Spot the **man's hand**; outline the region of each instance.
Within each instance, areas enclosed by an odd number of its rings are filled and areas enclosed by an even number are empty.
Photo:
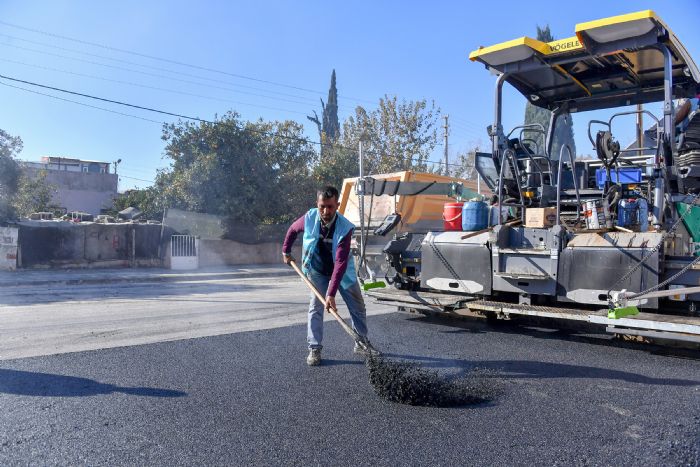
[[[284,254],[284,252],[282,256],[284,264],[289,265],[291,261],[295,260],[294,259],[291,255],[292,254]]]
[[[325,305],[325,310],[329,312],[330,309],[337,310],[336,301],[335,302],[335,297],[331,296],[326,296]]]

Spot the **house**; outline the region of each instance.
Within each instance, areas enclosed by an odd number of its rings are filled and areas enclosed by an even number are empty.
[[[110,163],[97,161],[85,160],[56,156],[42,156],[40,162],[27,162],[28,165],[46,170],[52,170],[89,173],[109,173],[110,169]]]
[[[42,170],[46,172],[46,182],[56,188],[52,196],[52,204],[68,211],[78,211],[90,213],[94,216],[100,214],[102,209],[108,209],[112,207],[114,199],[117,195],[118,181],[118,175],[110,173],[110,163],[90,160],[83,160],[69,157],[43,156],[39,162],[22,162],[24,173],[31,178],[36,178]]]

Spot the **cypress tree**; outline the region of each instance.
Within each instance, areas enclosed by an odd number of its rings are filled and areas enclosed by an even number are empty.
[[[321,158],[323,159],[325,153],[328,145],[336,142],[340,136],[340,127],[338,117],[338,112],[336,78],[335,70],[332,70],[331,82],[328,94],[328,101],[327,105],[321,98],[322,113],[321,120],[315,110],[313,112],[314,116],[307,116],[307,119],[315,123],[317,126],[321,143]]]
[[[338,117],[338,105],[337,100],[338,96],[336,84],[336,73],[334,69],[332,72],[330,88],[329,88],[327,104],[323,106],[323,132],[330,143],[337,141],[340,135],[340,127]]]

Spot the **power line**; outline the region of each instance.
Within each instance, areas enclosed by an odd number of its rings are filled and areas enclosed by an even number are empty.
[[[136,62],[78,50],[54,45],[22,38],[6,34],[0,33],[0,36],[2,36],[36,45],[98,58],[141,67],[149,69],[202,80],[225,84],[242,88],[261,91],[283,96],[296,98],[316,102],[315,98],[293,94],[262,88],[235,83],[182,72],[160,67],[143,64]],[[23,50],[54,56],[61,58],[67,58],[85,63],[108,67],[114,67],[114,66],[53,53],[45,51],[23,47],[15,44],[0,44],[6,46],[17,48]],[[138,73],[145,73],[139,70],[135,70],[117,67],[116,69]],[[203,83],[186,82],[193,84],[198,84],[202,86],[209,86]],[[228,88],[221,89],[228,89],[234,92],[244,92]],[[153,75],[158,77],[171,78],[160,75]],[[261,97],[276,98],[271,96],[263,96]]]
[[[466,119],[459,116],[455,116],[457,117],[454,117],[457,121],[462,123],[466,126],[472,127],[475,129],[479,129],[477,130],[482,131],[485,129],[485,125],[481,125]]]
[[[307,115],[307,112],[300,112],[292,110],[219,98],[212,96],[206,96],[188,92],[157,87],[125,81],[111,79],[64,70],[23,62],[0,58],[0,60],[21,65],[54,71],[106,81],[175,93],[207,99],[218,100],[243,105],[298,114]],[[301,102],[253,93],[202,83],[195,82],[157,74],[82,59],[19,46],[11,44],[4,44],[0,44],[25,50],[57,57],[129,72],[137,73],[191,84],[219,89],[273,99],[282,100],[303,105]],[[238,84],[186,74],[169,70],[107,57],[102,57],[109,59],[161,70],[172,73],[188,76],[193,76],[198,79],[202,79],[234,85]],[[466,132],[476,136],[474,131],[465,128]],[[38,42],[17,38],[33,43]],[[304,97],[291,95],[291,96],[305,99]],[[9,37],[14,38],[14,36],[0,34]],[[85,53],[94,56],[100,55]],[[316,141],[312,144],[321,144]],[[86,52],[77,51],[78,54]],[[69,50],[64,48],[56,47],[60,49]],[[290,95],[282,93],[277,93],[283,95]],[[277,92],[265,90],[267,92]],[[436,145],[441,146],[441,142]]]
[[[197,81],[186,80],[164,75],[153,73],[107,64],[82,59],[49,52],[32,49],[14,45],[0,43],[0,45],[4,45],[20,49],[56,57],[104,67],[134,73],[180,82],[193,85],[225,90],[231,92],[245,93],[271,99],[276,99],[275,97],[249,93],[226,87],[196,82]],[[287,110],[286,111],[297,113],[303,113],[295,111]],[[279,109],[269,108],[272,110],[277,110]],[[245,104],[249,106],[254,104]],[[305,105],[303,103],[298,104]]]
[[[150,59],[154,60],[209,72],[253,81],[317,94],[324,95],[325,93],[310,89],[292,85],[257,78],[244,75],[192,64],[142,53],[114,47],[102,44],[40,30],[26,27],[3,21],[0,21],[0,24],[19,29],[39,34],[100,48]],[[338,97],[360,101],[364,100],[350,97],[340,96]]]
[[[215,122],[204,119],[198,118],[138,105],[77,92],[11,77],[0,74],[0,78],[69,94],[138,109],[200,122],[210,124],[215,124]],[[9,84],[0,82],[3,85],[52,98],[77,104],[121,115],[157,123],[166,123],[116,111],[75,101],[70,100]],[[271,133],[251,128],[244,128],[244,130],[267,136],[277,137],[304,143],[322,146],[324,143],[313,141],[307,138],[302,138],[276,133]],[[375,151],[367,151],[367,154],[377,155],[381,157],[390,157],[397,158],[397,156],[389,155]],[[441,163],[427,160],[423,161],[419,159],[412,158],[408,159],[412,162],[431,164]],[[332,145],[349,151],[355,151],[355,149],[337,144]],[[448,165],[460,166],[460,164],[450,164]]]
[[[205,99],[242,105],[297,114],[306,115],[306,112],[300,112],[288,109],[279,108],[258,104],[254,104],[227,99],[193,93],[160,87],[147,85],[133,82],[111,79],[93,75],[89,75],[76,72],[17,61],[8,59],[0,58],[0,61],[2,61],[50,71],[55,71],[72,75],[90,78],[120,84],[124,84],[138,87],[183,95]],[[283,99],[278,100],[282,100],[301,104],[299,102]],[[253,93],[245,93],[254,95],[261,96]]]
[[[195,121],[203,123],[213,124],[217,123],[208,120],[160,110],[138,105],[90,95],[32,82],[6,76],[0,74],[0,78],[53,90],[83,97],[125,106],[138,109]],[[158,121],[140,117],[130,114],[123,113],[62,98],[16,86],[0,82],[0,84],[64,101],[70,102],[93,108],[157,123],[166,124],[167,122]],[[276,137],[308,144],[322,145],[323,143],[303,138],[295,137],[278,133],[272,133],[263,131],[248,127],[243,130],[263,135]]]
[[[17,86],[2,82],[0,82],[0,86],[1,85],[25,91],[31,93],[47,97],[58,100],[75,104],[116,114],[129,117],[160,124],[164,124],[165,122],[150,119],[109,109],[103,108],[104,107],[95,106],[80,102],[55,96],[37,91]]]
[[[258,87],[211,78],[204,76],[190,74],[168,68],[159,67],[131,61],[83,51],[32,40],[14,36],[7,34],[0,33],[0,36],[6,37],[28,43],[65,51],[112,61],[141,67],[187,77],[220,83],[247,89],[252,89],[258,91],[262,91],[283,96],[292,97],[309,101],[315,101],[315,98],[282,92]],[[19,48],[33,52],[48,54],[70,59],[79,60],[74,57],[67,57],[63,55],[52,54],[46,51],[26,48],[13,44],[1,44],[10,47]],[[88,62],[86,63],[109,66],[98,62]],[[132,71],[138,72],[136,69]]]
[[[319,91],[309,89],[252,77],[201,66],[118,48],[106,45],[26,27],[3,21],[0,21],[3,25],[35,33],[114,51],[200,70],[258,82],[310,92],[321,96],[325,94]],[[1,35],[18,40],[86,55],[104,58],[110,60],[132,64],[138,66],[196,78],[211,81],[258,90],[262,89],[185,73],[172,70],[129,61],[112,57],[106,57],[98,54],[66,48],[9,35],[3,34]],[[215,87],[234,92],[244,92],[185,80],[179,80],[175,78],[116,66],[69,57],[38,50],[25,48],[9,44],[0,44],[7,45],[31,51],[84,62],[97,65],[169,79],[175,80],[197,85]],[[376,102],[363,99],[340,95],[339,98],[347,99],[374,104]],[[281,93],[271,90],[262,91],[304,99],[305,97]],[[297,112],[292,110],[258,106],[274,110],[306,114],[305,112]],[[250,93],[246,93],[260,97],[269,98],[274,97]],[[462,120],[471,126],[479,128],[475,123]],[[192,95],[198,97],[216,99],[212,97]],[[255,104],[239,103],[237,104],[255,106]],[[171,89],[170,92],[180,92]],[[322,143],[312,142],[316,144]],[[98,79],[102,78],[92,77]],[[139,84],[129,83],[135,85]]]
[[[45,85],[10,77],[0,74],[0,78],[1,78],[30,85],[74,95],[106,102],[125,106],[171,116],[181,118],[207,123],[213,123],[213,122],[196,117],[192,117],[180,114],[142,106],[90,95],[86,94]]]
[[[134,177],[125,176],[125,175],[118,174],[119,179],[123,178],[140,181],[151,183],[155,183],[155,181],[151,180],[147,180]]]

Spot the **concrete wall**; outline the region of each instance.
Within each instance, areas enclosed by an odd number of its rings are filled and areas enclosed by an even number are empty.
[[[13,227],[0,227],[0,270],[15,270],[17,266],[18,231],[18,229]]]
[[[95,267],[101,264],[108,267],[117,266],[134,266],[138,263],[154,266],[161,265],[159,248],[161,229],[160,225],[138,224],[105,224],[58,222],[24,221],[19,224],[19,243],[18,266],[24,268],[69,267]]]
[[[230,240],[214,240],[202,239],[200,242],[200,256],[199,261],[200,267],[224,265],[257,264],[276,264],[281,262],[281,242],[254,244],[256,245],[244,244]],[[294,257],[298,259],[301,255],[300,238],[293,252]]]
[[[56,186],[57,190],[52,197],[52,203],[69,211],[81,211],[96,215],[100,214],[101,209],[112,208],[113,200],[117,195],[118,178],[117,174],[62,171],[56,170],[46,170],[46,183]],[[27,176],[34,178],[37,177],[41,169],[30,167],[23,167]]]
[[[199,268],[233,265],[260,264],[278,264],[282,261],[281,252],[281,243],[263,243],[255,245],[245,244],[229,240],[199,239]],[[164,252],[163,267],[170,268],[171,251],[169,237],[164,246]],[[291,251],[295,259],[301,258],[301,245],[299,241]]]
[[[223,237],[224,233],[220,216],[181,210],[173,208],[167,208],[163,220],[164,224],[180,234],[197,236],[203,239],[218,239]]]
[[[184,211],[172,208],[167,210],[164,218],[165,228],[163,239],[165,247],[164,266],[170,268],[170,237],[173,233],[199,236],[199,267],[252,264],[277,264],[281,262],[281,246],[288,226],[272,226],[228,225],[228,233],[237,240],[221,239],[225,232],[221,217],[207,214]],[[293,252],[296,258],[300,258],[301,250],[301,238],[297,242],[297,247]]]

